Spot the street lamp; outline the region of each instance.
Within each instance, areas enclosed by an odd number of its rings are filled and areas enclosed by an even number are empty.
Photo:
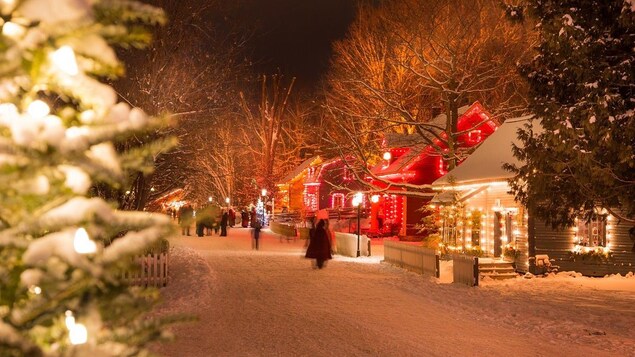
[[[356,256],[359,257],[361,256],[360,247],[360,229],[361,231],[360,222],[361,221],[360,214],[361,205],[363,198],[363,196],[361,192],[357,192],[354,196],[352,202],[353,206],[357,207],[357,252]]]
[[[226,197],[225,201],[227,205],[228,210],[229,209],[230,199],[229,197]]]
[[[264,187],[261,191],[262,200],[263,204],[262,212],[261,225],[264,226],[265,226],[265,219],[266,201],[267,189],[265,188]]]
[[[209,196],[208,198],[208,202],[210,202],[211,204],[212,200],[212,196]]]

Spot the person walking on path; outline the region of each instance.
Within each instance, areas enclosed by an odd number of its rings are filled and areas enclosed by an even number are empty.
[[[256,221],[252,230],[252,239],[253,237],[252,244],[252,249],[259,250],[259,238],[261,229],[261,225],[259,221]]]
[[[190,226],[193,220],[193,209],[191,205],[188,204],[184,206],[179,210],[179,224],[181,228],[182,235],[190,236]]]
[[[221,233],[220,236],[225,237],[227,236],[227,231],[228,219],[229,217],[228,212],[225,211],[222,216],[220,224],[221,229]]]
[[[318,269],[322,269],[327,260],[332,259],[331,250],[331,244],[329,239],[329,235],[325,227],[327,222],[323,219],[320,219],[315,228],[310,231],[310,241],[308,245],[305,257],[316,260],[316,265]]]

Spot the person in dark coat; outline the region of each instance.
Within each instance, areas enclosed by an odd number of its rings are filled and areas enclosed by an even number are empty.
[[[181,228],[183,236],[184,235],[190,236],[190,226],[194,219],[194,212],[192,206],[188,204],[184,206],[179,210],[179,224]]]
[[[236,215],[234,210],[230,208],[229,210],[228,217],[228,224],[230,227],[234,227],[236,218]]]
[[[328,233],[326,229],[326,222],[324,219],[320,219],[315,228],[310,231],[310,241],[308,245],[305,257],[316,260],[316,264],[317,268],[322,269],[326,261],[327,260],[332,259],[331,250],[331,244]]]
[[[244,209],[241,213],[242,224],[241,224],[243,228],[247,228],[249,224],[249,215]]]
[[[256,221],[252,230],[252,239],[253,237],[252,244],[252,249],[259,250],[259,238],[261,229],[261,225],[259,221]]]
[[[220,225],[221,229],[221,233],[220,236],[226,237],[227,235],[227,231],[228,219],[229,217],[228,212],[224,212],[222,216]]]

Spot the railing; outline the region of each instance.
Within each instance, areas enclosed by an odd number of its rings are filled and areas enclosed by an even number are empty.
[[[273,221],[274,222],[270,222],[270,230],[274,233],[281,235],[288,239],[289,238],[295,238],[296,236],[296,229],[294,225],[290,225],[277,222]]]
[[[469,286],[478,286],[479,280],[479,271],[478,258],[473,256],[458,254],[453,254],[453,279],[454,283],[458,283],[465,284]]]
[[[391,264],[425,275],[431,275],[437,278],[440,278],[440,270],[439,255],[434,249],[402,243],[390,241],[384,241],[384,261]]]
[[[133,271],[124,272],[123,279],[128,281],[130,285],[149,287],[162,287],[167,286],[168,282],[169,266],[169,253],[164,253],[150,254],[134,258],[135,262],[139,268]]]

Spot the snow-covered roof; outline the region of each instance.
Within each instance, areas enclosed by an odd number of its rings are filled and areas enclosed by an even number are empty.
[[[278,184],[284,184],[288,183],[292,181],[306,169],[317,161],[320,160],[320,156],[315,156],[307,159],[304,161],[280,180]]]
[[[424,143],[424,141],[419,134],[414,134],[389,133],[385,133],[384,136],[383,144],[386,148],[390,149],[395,148],[402,148],[411,147],[420,144]]]
[[[513,156],[512,145],[520,146],[521,144],[516,132],[530,122],[531,116],[519,117],[521,118],[508,119],[475,150],[465,161],[442,177],[433,182],[432,186],[445,186],[451,184],[451,177],[455,184],[474,184],[505,180],[514,176],[514,174],[502,168],[504,163],[515,164],[519,164],[519,161]],[[538,121],[533,121],[535,134],[541,132],[542,128],[537,125]]]

